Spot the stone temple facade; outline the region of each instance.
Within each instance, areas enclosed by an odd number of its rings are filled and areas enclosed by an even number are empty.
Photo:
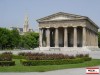
[[[62,12],[58,12],[58,13],[53,14],[49,16],[39,19],[37,21],[39,24],[39,42],[40,50],[47,50],[54,49],[58,49],[63,50],[61,49],[76,48],[84,48],[82,47],[91,48],[98,48],[98,30],[99,28],[92,20],[85,16],[83,16],[72,14]]]

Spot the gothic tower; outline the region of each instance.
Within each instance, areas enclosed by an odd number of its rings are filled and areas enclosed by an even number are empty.
[[[24,26],[23,31],[24,32],[28,32],[29,30],[28,18],[28,16],[25,16]]]

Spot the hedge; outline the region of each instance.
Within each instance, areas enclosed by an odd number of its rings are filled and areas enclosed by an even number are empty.
[[[26,59],[26,56],[14,55],[12,55],[12,58],[15,59]]]
[[[84,61],[85,60],[81,58],[77,58],[75,59],[67,59],[53,60],[21,60],[19,61],[23,64],[21,65],[27,66],[31,66],[44,65],[57,65],[68,64],[72,64],[83,63]]]
[[[12,61],[12,55],[10,54],[1,54],[0,57],[0,61]]]
[[[83,61],[89,61],[93,58],[89,57],[83,57],[81,58],[85,60]]]
[[[15,65],[15,61],[0,61],[0,66],[14,66]]]
[[[25,52],[21,52],[18,54],[21,58],[21,56],[26,57],[27,60],[54,60],[67,59],[73,59],[78,58],[89,57],[89,54],[77,54],[76,56],[70,55],[65,54],[67,55],[65,55],[60,53],[58,54],[54,54],[56,53],[51,54],[39,53]]]

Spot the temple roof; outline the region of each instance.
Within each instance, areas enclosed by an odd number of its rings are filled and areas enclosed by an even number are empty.
[[[60,12],[53,14],[39,19],[36,21],[38,22],[52,21],[56,21],[65,20],[76,20],[85,19],[92,23],[94,25],[98,28],[99,28],[91,19],[85,16],[78,15],[67,13],[61,12]]]
[[[63,20],[76,19],[81,19],[86,17],[84,16],[83,16],[72,14],[61,12],[59,12],[45,17],[43,18],[41,18],[37,20],[38,22],[45,21],[58,20]]]

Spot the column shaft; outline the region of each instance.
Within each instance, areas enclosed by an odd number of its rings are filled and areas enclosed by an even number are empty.
[[[87,28],[83,27],[83,47],[86,46],[86,29]]]
[[[58,28],[55,28],[55,47],[58,47]]]
[[[94,35],[95,39],[95,47],[96,45],[96,34]]]
[[[98,48],[98,35],[96,35],[96,45]]]
[[[88,46],[88,30],[86,30],[86,46]]]
[[[68,33],[67,28],[64,28],[64,47],[68,47]]]
[[[89,46],[89,42],[88,33],[88,29],[87,32],[87,39],[86,37],[87,41],[87,46]]]
[[[39,29],[39,46],[42,47],[42,29]]]
[[[95,46],[95,42],[94,33],[92,33],[93,38],[93,42],[92,40],[93,43],[93,46]]]
[[[90,39],[89,33],[89,29],[88,32],[88,39],[87,37],[88,41],[88,46],[90,46],[90,41],[89,37]]]
[[[78,28],[74,27],[74,47],[77,47],[77,29]]]
[[[47,28],[47,32],[46,37],[47,35],[47,41],[46,39],[47,43],[47,47],[50,47],[50,30],[51,29]]]

